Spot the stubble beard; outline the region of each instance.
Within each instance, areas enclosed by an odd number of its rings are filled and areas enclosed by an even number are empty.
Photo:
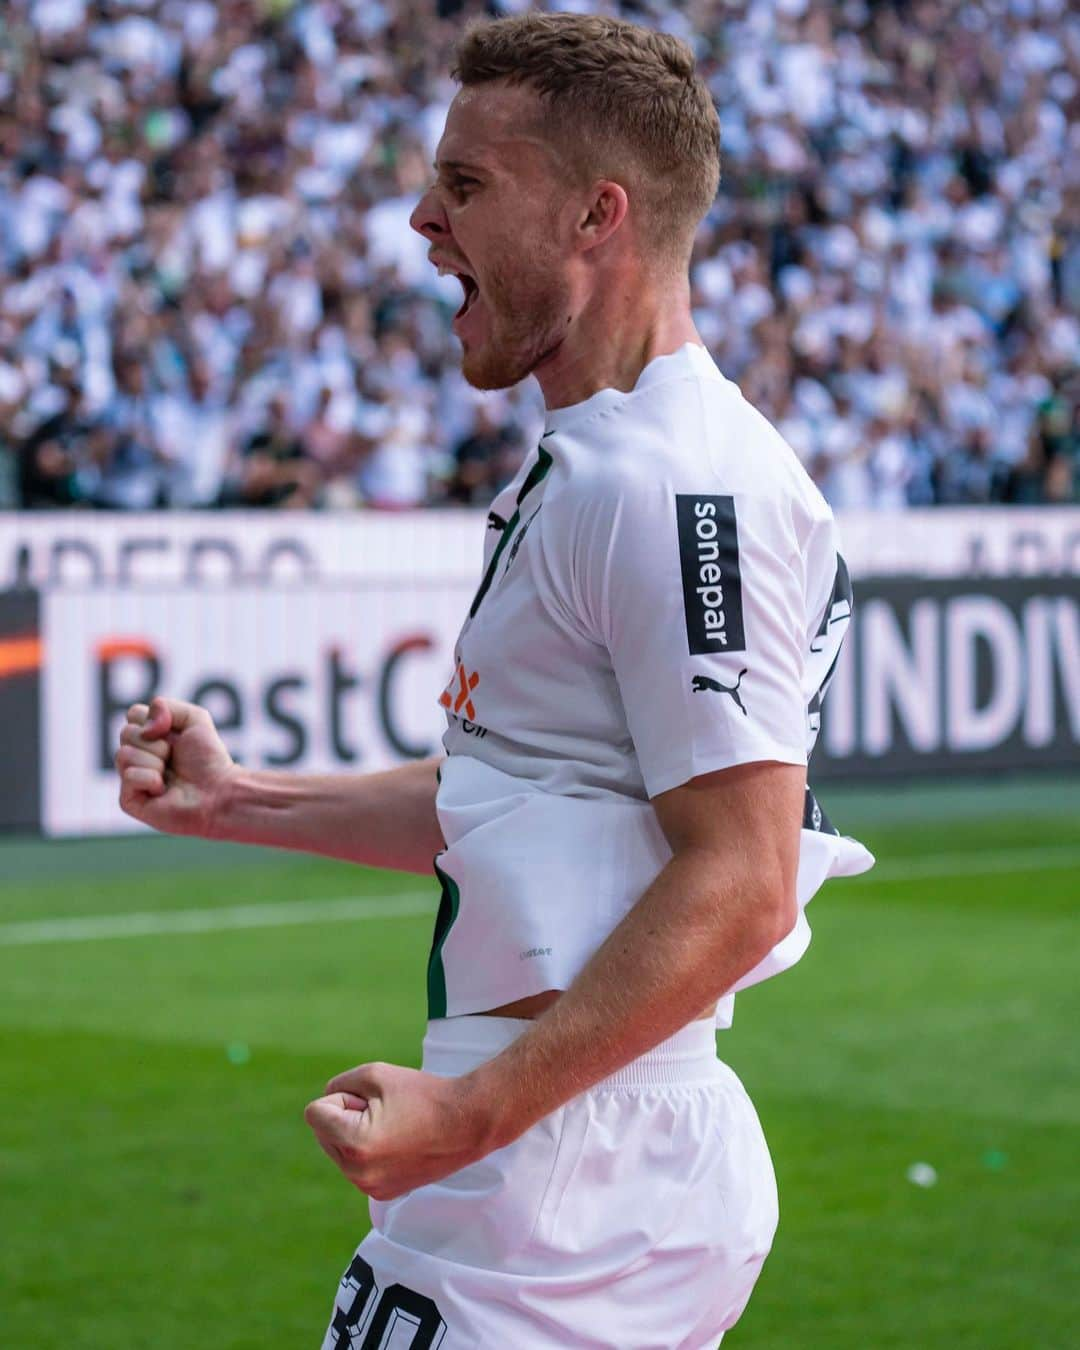
[[[570,307],[568,290],[549,271],[541,276],[541,265],[533,264],[531,280],[520,276],[511,281],[504,270],[493,269],[485,299],[490,319],[489,336],[482,345],[464,349],[462,372],[467,382],[478,390],[496,390],[509,388],[525,379],[556,349],[565,334]]]

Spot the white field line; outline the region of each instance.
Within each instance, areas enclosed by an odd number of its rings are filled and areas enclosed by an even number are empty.
[[[291,926],[320,923],[402,917],[435,913],[436,893],[404,891],[395,895],[354,897],[172,911],[128,913],[0,924],[0,946],[19,946],[61,942],[81,942],[117,938],[144,937]]]
[[[1033,848],[944,854],[908,859],[894,863],[878,863],[871,871],[853,879],[862,884],[966,875],[981,875],[1005,872],[1022,872],[1064,869],[1080,864],[1080,846],[1056,845]]]
[[[217,908],[105,915],[0,924],[0,947],[279,927],[433,914],[436,900],[433,892],[406,891],[393,895],[312,900]],[[871,871],[853,880],[862,884],[969,875],[1055,870],[1080,865],[1080,846],[1065,846],[933,855],[896,863],[878,863]]]

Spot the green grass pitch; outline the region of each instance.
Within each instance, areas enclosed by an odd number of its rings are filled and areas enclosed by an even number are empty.
[[[371,1057],[416,1064],[423,1023],[424,969],[436,897],[432,883],[301,858],[163,838],[75,843],[0,842],[0,1344],[7,1350],[284,1350],[318,1346],[340,1273],[366,1227],[366,1204],[317,1149],[300,1113],[331,1073]],[[724,1344],[739,1350],[1055,1350],[1075,1345],[1080,1314],[1080,1215],[1077,934],[1080,780],[821,793],[831,816],[879,854],[876,874],[827,886],[810,909],[816,939],[797,969],[739,998],[734,1029],[720,1037],[721,1053],[745,1079],[766,1126],[780,1183],[782,1218],[776,1246],[745,1318]],[[397,896],[408,913],[388,918],[380,901],[277,926],[257,914],[235,918],[257,926],[181,931],[172,911],[289,905],[348,897]],[[142,936],[106,936],[102,915],[157,914]],[[915,1162],[933,1167],[937,1183],[919,1187],[906,1175]]]

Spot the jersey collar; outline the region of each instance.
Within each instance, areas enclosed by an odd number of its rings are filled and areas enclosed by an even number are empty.
[[[705,367],[716,373],[716,368],[705,348],[697,343],[687,342],[675,351],[655,358],[643,368],[632,390],[627,392],[608,387],[600,390],[581,402],[561,408],[546,411],[544,437],[573,430],[583,421],[658,383],[687,373],[700,374]]]

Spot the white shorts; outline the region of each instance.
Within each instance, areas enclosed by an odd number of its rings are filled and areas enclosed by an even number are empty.
[[[734,1072],[716,1058],[714,1026],[699,1020],[541,1121],[510,1145],[444,1179],[386,1203],[370,1202],[373,1226],[342,1280],[322,1350],[710,1350],[743,1311],[771,1244],[778,1215],[773,1167],[755,1110]],[[530,1025],[520,1019],[464,1016],[429,1022],[422,1067],[438,1075],[459,1076],[495,1055]]]

